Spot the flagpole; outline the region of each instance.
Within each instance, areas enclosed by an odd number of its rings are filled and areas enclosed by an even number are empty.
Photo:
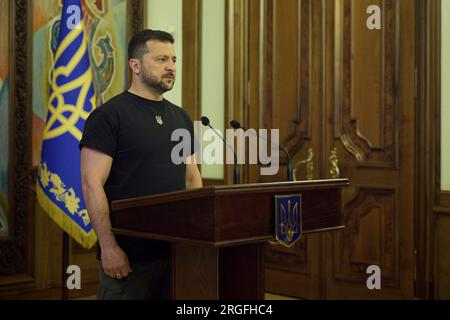
[[[63,242],[62,263],[62,300],[68,300],[67,275],[67,271],[69,260],[69,240],[68,235],[64,230],[63,232]]]

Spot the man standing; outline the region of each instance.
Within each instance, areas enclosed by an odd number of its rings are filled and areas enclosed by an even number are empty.
[[[164,31],[145,30],[131,38],[128,49],[129,64],[132,74],[132,81],[130,89],[115,97],[93,111],[87,120],[80,145],[83,194],[93,226],[98,238],[98,258],[101,259],[100,286],[97,295],[97,299],[170,299],[169,260],[170,258],[169,243],[162,241],[113,235],[111,228],[114,224],[114,215],[110,213],[109,205],[115,200],[192,188],[202,187],[202,181],[195,159],[193,139],[194,135],[192,122],[185,111],[165,99],[163,94],[173,88],[176,74],[176,58],[173,46],[174,38]],[[190,155],[186,155],[186,164],[176,165],[171,159],[171,151],[177,142],[171,140],[172,131],[181,128],[189,130],[192,138]]]

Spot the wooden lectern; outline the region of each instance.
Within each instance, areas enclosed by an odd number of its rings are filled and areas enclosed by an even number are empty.
[[[164,240],[172,243],[172,299],[243,299],[260,300],[264,299],[264,249],[268,240],[274,240],[275,224],[275,195],[301,194],[302,226],[303,234],[341,229],[341,188],[349,184],[347,179],[214,186],[117,201],[112,202],[112,210],[116,215],[116,226],[112,231],[118,234]]]

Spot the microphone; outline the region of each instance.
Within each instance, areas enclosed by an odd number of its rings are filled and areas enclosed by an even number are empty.
[[[287,180],[289,181],[293,181],[293,179],[292,162],[291,157],[287,149],[280,145],[274,142],[273,142],[269,139],[264,139],[267,141],[271,143],[272,145],[272,143],[284,152],[286,156],[288,161],[287,172]],[[235,130],[237,129],[241,129],[245,131],[247,131],[246,129],[241,126],[240,122],[236,120],[232,120],[231,122],[230,120],[230,124]],[[259,135],[257,135],[258,137],[259,139]]]
[[[212,129],[215,134],[220,137],[227,147],[233,152],[234,158],[234,173],[233,178],[234,184],[239,184],[240,182],[239,168],[237,160],[237,156],[234,150],[216,130],[216,129],[211,126],[209,118],[203,115],[200,119],[203,125],[208,127]]]

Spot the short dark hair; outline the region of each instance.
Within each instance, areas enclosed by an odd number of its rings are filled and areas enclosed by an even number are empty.
[[[137,59],[142,60],[143,55],[148,52],[148,47],[146,46],[146,42],[152,40],[163,42],[169,42],[173,44],[174,40],[173,36],[169,33],[164,31],[158,30],[145,29],[132,37],[129,43],[128,48],[128,59]]]

